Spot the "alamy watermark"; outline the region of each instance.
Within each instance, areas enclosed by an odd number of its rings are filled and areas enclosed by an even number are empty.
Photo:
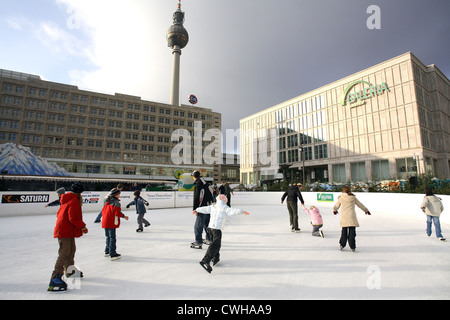
[[[172,134],[171,141],[178,143],[173,148],[171,152],[171,159],[174,164],[181,165],[203,165],[224,164],[222,149],[224,138],[222,131],[216,128],[207,130],[203,133],[201,120],[194,122],[194,129],[192,133],[186,129],[176,129]],[[243,132],[239,129],[225,129],[226,150],[235,150],[235,140],[240,138],[244,134],[250,156],[247,160],[249,164],[267,167],[276,167],[278,170],[278,135],[276,129],[268,129],[250,130]],[[234,164],[234,158],[225,158],[225,164]]]
[[[367,8],[366,14],[371,14],[367,20],[366,25],[369,30],[375,30],[373,29],[380,30],[381,28],[381,10],[379,6],[375,5],[372,5]]]
[[[367,273],[371,275],[369,277],[367,280],[366,284],[368,289],[371,290],[377,289],[377,290],[381,289],[381,270],[379,266],[375,265],[372,265],[367,268]]]
[[[73,290],[73,289],[80,290],[81,288],[81,272],[76,266],[72,265],[67,268],[66,272],[67,274],[71,274],[71,276],[66,278],[66,280],[67,288]]]
[[[69,7],[66,12],[69,14],[69,17],[66,22],[66,25],[69,30],[76,30],[81,29],[81,20],[79,14],[79,13],[76,9]]]

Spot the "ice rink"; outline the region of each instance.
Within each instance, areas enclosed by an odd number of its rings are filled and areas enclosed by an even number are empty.
[[[340,234],[339,217],[333,215],[329,208],[320,208],[323,216],[325,238],[312,237],[309,217],[300,210],[300,233],[291,233],[286,205],[263,206],[251,205],[242,207],[252,215],[231,217],[223,231],[221,261],[209,275],[198,263],[207,251],[192,249],[188,246],[193,240],[193,227],[195,219],[189,208],[152,210],[145,216],[152,224],[142,233],[136,233],[137,224],[135,211],[126,211],[131,220],[123,221],[117,235],[117,251],[122,254],[122,260],[112,261],[104,257],[104,232],[100,224],[93,223],[97,213],[85,213],[84,218],[90,233],[77,240],[76,264],[84,273],[84,279],[69,284],[73,287],[63,294],[52,294],[46,292],[57,255],[58,247],[57,240],[53,238],[55,215],[0,218],[0,299],[87,300],[102,299],[213,300],[245,299],[250,300],[334,299],[450,299],[450,241],[442,242],[433,235],[429,238],[425,233],[425,218],[396,215],[373,211],[371,216],[366,216],[358,209],[358,216],[361,227],[357,229],[357,249],[353,254],[348,247],[340,252],[338,242]],[[450,238],[450,225],[442,223],[443,235]]]

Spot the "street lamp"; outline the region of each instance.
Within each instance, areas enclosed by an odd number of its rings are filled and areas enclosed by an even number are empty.
[[[303,146],[307,144],[307,141],[303,140],[301,142],[301,147],[299,149],[301,156],[303,160],[302,171],[303,178],[302,179],[302,183],[304,186],[305,182],[305,154],[302,152],[306,151],[306,147]]]

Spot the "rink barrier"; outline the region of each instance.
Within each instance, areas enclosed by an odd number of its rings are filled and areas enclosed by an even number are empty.
[[[57,199],[57,192],[0,192],[1,199],[0,208],[0,217],[6,217],[56,214],[59,207],[45,207],[46,204]],[[357,197],[374,215],[378,212],[397,214],[422,218],[424,215],[420,209],[420,205],[424,197],[424,194],[380,193],[354,193]],[[193,192],[148,192],[142,191],[141,196],[148,201],[150,210],[177,208],[186,208],[192,210]],[[245,209],[245,205],[273,205],[275,211],[286,210],[286,202],[281,206],[281,198],[284,192],[235,192],[231,200],[231,205]],[[332,208],[341,192],[302,192],[303,197],[307,206],[315,205],[320,208],[323,214],[332,214]],[[91,191],[83,193],[83,213],[89,213],[100,212],[103,206],[103,201],[108,192],[100,192]],[[443,200],[444,211],[441,217],[441,222],[450,223],[450,195],[437,195]],[[134,210],[134,206],[129,209],[124,208],[134,197],[132,192],[122,192],[120,198],[123,210],[130,210]]]

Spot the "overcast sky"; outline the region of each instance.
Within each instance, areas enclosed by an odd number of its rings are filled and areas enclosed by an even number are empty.
[[[450,0],[267,0],[182,0],[182,9],[186,14],[185,26],[191,38],[181,57],[181,103],[188,104],[188,96],[193,93],[198,97],[200,106],[222,113],[222,129],[238,129],[240,119],[409,51],[426,64],[435,64],[448,78],[450,74]],[[76,85],[81,89],[112,94],[121,93],[139,96],[146,100],[169,103],[172,61],[171,49],[167,47],[166,33],[172,22],[172,15],[178,5],[176,0],[0,0],[0,68],[41,75],[46,80]],[[380,29],[369,29],[366,22],[373,14],[366,11],[371,4],[380,7]]]

